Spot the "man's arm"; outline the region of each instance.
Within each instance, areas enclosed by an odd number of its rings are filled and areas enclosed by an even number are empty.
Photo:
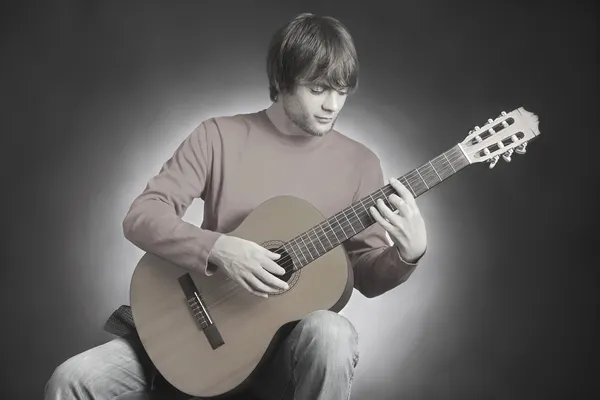
[[[422,256],[412,262],[408,262],[402,259],[396,246],[390,245],[384,229],[379,223],[376,222],[344,243],[354,270],[355,280],[355,286],[365,297],[376,297],[396,287],[408,279],[415,269]],[[374,153],[362,162],[360,184],[353,201],[357,201],[379,189],[385,185],[380,160]]]
[[[150,179],[145,189],[133,202],[123,221],[123,230],[126,238],[141,249],[162,257],[182,267],[211,274],[213,272],[207,270],[209,254],[215,242],[223,233],[206,230],[182,220],[182,216],[195,198],[205,198],[209,178],[211,173],[212,149],[205,125],[203,122],[182,142],[173,155],[162,167],[159,174]]]

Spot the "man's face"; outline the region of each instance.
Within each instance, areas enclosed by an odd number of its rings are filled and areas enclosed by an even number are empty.
[[[338,91],[324,85],[312,84],[306,85],[298,85],[294,93],[287,93],[282,95],[282,101],[284,110],[288,118],[303,131],[315,136],[322,136],[328,133],[334,126],[337,118],[347,98],[347,90],[343,89]]]

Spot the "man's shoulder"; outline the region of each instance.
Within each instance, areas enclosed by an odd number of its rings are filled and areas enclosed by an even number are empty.
[[[380,159],[377,155],[373,150],[363,143],[344,134],[334,129],[330,133],[334,135],[334,138],[338,146],[344,146],[349,153],[361,160],[366,159],[372,162],[378,163]]]
[[[207,119],[202,122],[205,126],[207,130],[213,129],[221,132],[225,130],[228,131],[247,131],[253,125],[260,122],[260,113],[263,111],[257,111],[257,112],[222,115],[215,116]]]

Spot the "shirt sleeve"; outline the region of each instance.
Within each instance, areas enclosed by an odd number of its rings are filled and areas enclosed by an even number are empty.
[[[378,223],[374,223],[356,235],[344,242],[344,246],[347,252],[354,271],[354,287],[364,295],[370,298],[378,296],[396,287],[408,279],[415,269],[423,255],[414,263],[407,262],[402,259],[396,246],[391,245],[384,228]],[[353,201],[357,201],[383,187],[385,185],[380,159],[372,152],[369,157],[365,159],[360,174],[359,186]]]
[[[182,218],[192,201],[197,198],[205,198],[211,171],[213,155],[205,124],[201,123],[178,147],[171,158],[166,161],[158,174],[150,179],[145,189],[133,202],[123,221],[123,229],[125,237],[142,250],[157,255],[192,271],[201,271],[210,276],[213,272],[208,270],[208,256],[214,244],[223,233],[207,230],[182,220]]]

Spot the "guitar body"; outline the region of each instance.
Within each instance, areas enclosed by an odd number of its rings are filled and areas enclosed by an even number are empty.
[[[284,278],[290,285],[289,290],[264,298],[251,294],[218,272],[211,276],[198,272],[191,272],[151,253],[146,253],[136,266],[130,286],[130,300],[134,321],[143,346],[154,364],[168,382],[185,393],[200,397],[213,397],[235,393],[245,388],[276,348],[279,341],[295,321],[316,310],[340,311],[350,299],[354,282],[350,263],[343,246],[338,246],[300,269],[290,272]],[[237,229],[227,234],[256,242],[271,250],[278,248],[286,242],[324,220],[324,216],[308,202],[291,196],[279,196],[266,201],[251,212]],[[189,272],[224,343],[214,350],[194,318],[178,279]]]

